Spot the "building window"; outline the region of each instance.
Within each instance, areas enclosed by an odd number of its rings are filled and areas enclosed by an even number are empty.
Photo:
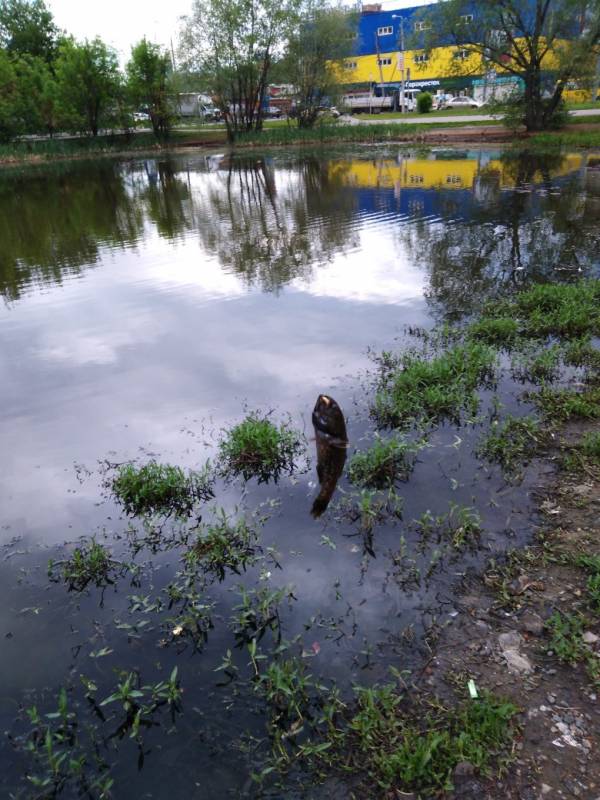
[[[472,22],[474,18],[474,14],[464,14],[466,15],[461,15],[461,22],[465,24],[468,24]]]
[[[456,175],[447,175],[446,178],[446,184],[451,185],[458,185],[462,184],[462,179],[460,176]]]
[[[415,32],[423,31],[427,30],[431,28],[431,24],[429,22],[425,21],[418,21],[420,22],[415,22],[414,27]]]
[[[386,57],[384,58],[378,58],[377,61],[377,65],[380,66],[387,66],[391,65],[392,61],[392,57]]]
[[[470,52],[466,50],[459,50],[454,52],[453,57],[454,59],[461,60],[465,60],[469,58],[470,54]]]
[[[357,62],[355,61],[348,61],[344,62],[344,68],[348,70],[355,70],[357,67]]]
[[[377,34],[378,36],[382,36],[389,35],[393,33],[393,26],[382,26],[384,27],[379,27],[377,30]]]
[[[424,63],[429,61],[429,55],[427,54],[418,54],[420,55],[415,55],[413,58],[414,63]]]
[[[409,183],[412,185],[420,185],[424,184],[424,176],[420,175],[410,175],[409,178]]]

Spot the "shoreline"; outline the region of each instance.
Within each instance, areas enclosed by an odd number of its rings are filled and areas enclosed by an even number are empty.
[[[135,156],[160,155],[190,151],[212,151],[218,148],[224,148],[230,153],[271,149],[365,145],[399,144],[409,146],[429,146],[444,145],[455,146],[516,145],[548,147],[568,147],[588,149],[600,148],[600,123],[571,125],[559,131],[531,134],[510,131],[498,125],[461,126],[433,128],[423,125],[420,130],[403,130],[398,125],[376,126],[382,129],[380,134],[367,125],[360,125],[367,129],[362,137],[357,126],[348,127],[350,135],[345,133],[340,136],[340,129],[334,129],[336,136],[323,135],[322,129],[314,131],[314,136],[304,135],[277,142],[277,129],[267,130],[263,139],[259,138],[229,144],[225,138],[197,138],[184,139],[164,145],[159,143],[110,147],[110,139],[96,151],[84,149],[78,151],[74,145],[72,152],[41,153],[33,152],[0,156],[0,168],[6,168],[95,158],[108,156],[121,158]]]

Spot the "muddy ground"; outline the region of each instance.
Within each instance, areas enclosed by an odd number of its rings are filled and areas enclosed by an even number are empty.
[[[589,572],[571,563],[582,555],[600,555],[600,475],[588,467],[575,474],[567,474],[560,468],[561,450],[588,430],[600,430],[600,423],[590,427],[572,426],[563,432],[562,447],[549,455],[548,471],[536,494],[539,500],[539,527],[536,540],[530,547],[512,553],[504,564],[490,565],[484,575],[466,576],[459,602],[460,613],[439,639],[434,656],[421,675],[424,687],[443,697],[472,678],[477,686],[511,699],[520,709],[520,731],[503,778],[486,781],[475,775],[469,764],[460,764],[455,773],[452,800],[552,800],[556,798],[581,798],[585,800],[600,800],[600,680],[590,676],[586,656],[576,664],[562,662],[551,648],[548,621],[553,614],[585,615],[582,639],[588,655],[593,659],[600,653],[600,614],[590,608],[587,584]]]

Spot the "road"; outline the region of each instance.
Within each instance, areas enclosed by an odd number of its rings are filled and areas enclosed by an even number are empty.
[[[417,123],[421,124],[454,123],[498,122],[502,119],[502,115],[484,115],[480,114],[462,115],[434,116],[413,115],[409,113],[404,116],[380,119],[377,115],[373,115],[368,119],[361,119],[359,124],[412,124]],[[570,112],[573,117],[600,116],[600,109],[586,109],[584,110],[577,110]]]

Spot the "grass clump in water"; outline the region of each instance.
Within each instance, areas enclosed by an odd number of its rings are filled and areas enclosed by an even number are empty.
[[[589,280],[570,284],[539,284],[517,294],[514,299],[497,305],[495,309],[498,316],[504,317],[511,316],[521,321],[522,330],[526,335],[537,337],[552,335],[571,338],[600,333],[600,280]]]
[[[505,472],[515,469],[519,464],[526,462],[540,444],[541,434],[538,422],[530,418],[516,418],[509,415],[502,424],[495,423],[492,431],[479,446],[479,454],[490,461],[499,463]]]
[[[375,489],[391,488],[397,481],[407,481],[414,468],[415,456],[420,446],[395,439],[384,441],[378,437],[367,451],[355,453],[350,460],[348,466],[348,479],[357,486]]]
[[[521,353],[514,359],[512,370],[515,379],[524,382],[528,382],[536,384],[555,381],[558,376],[559,372],[561,352],[559,346],[553,346],[538,352],[533,352]]]
[[[593,346],[589,337],[582,337],[568,342],[564,350],[563,359],[566,364],[578,367],[587,367],[596,370],[600,370],[600,351]]]
[[[460,549],[480,535],[483,529],[481,518],[476,509],[450,502],[450,507],[448,512],[435,516],[428,509],[419,519],[415,520],[415,526],[424,539],[428,539],[433,535],[437,535],[438,541],[449,540],[455,549]]]
[[[333,746],[320,753],[320,759],[334,766],[342,764],[342,770],[363,776],[365,786],[378,785],[384,793],[392,789],[402,792],[415,792],[424,797],[435,795],[452,787],[452,773],[459,762],[468,762],[483,774],[489,774],[495,758],[507,749],[514,735],[512,720],[518,710],[514,705],[485,692],[479,698],[452,708],[445,708],[440,704],[426,714],[419,708],[406,715],[401,708],[401,696],[393,684],[369,688],[356,688],[356,708],[341,732],[332,736]]]
[[[473,339],[481,341],[489,345],[508,348],[512,347],[518,338],[519,334],[519,325],[513,318],[505,317],[484,317],[477,322],[468,327],[468,336]]]
[[[458,421],[463,409],[476,413],[480,401],[474,390],[484,382],[492,378],[496,359],[495,353],[489,346],[476,342],[466,342],[430,360],[408,354],[403,360],[402,367],[392,372],[376,395],[373,410],[374,417],[381,425],[401,427],[419,418],[433,423],[445,419]]]
[[[233,522],[222,508],[220,515],[215,522],[204,526],[200,535],[186,557],[186,561],[190,565],[200,563],[205,571],[214,573],[220,581],[225,579],[227,569],[239,575],[254,563],[257,546],[257,537],[256,532],[243,517]]]
[[[105,547],[94,539],[76,548],[70,558],[64,561],[50,561],[48,568],[49,575],[54,581],[59,579],[54,577],[56,568],[62,567],[62,578],[70,591],[84,591],[91,583],[97,587],[105,587],[114,583],[112,575],[119,563],[111,558],[106,547]]]
[[[282,472],[293,472],[296,457],[302,452],[303,446],[300,434],[284,424],[278,427],[266,417],[261,416],[257,413],[252,413],[242,422],[228,431],[220,444],[220,453],[224,475],[242,475],[245,481],[257,476],[259,482],[277,481]]]
[[[579,447],[583,455],[589,460],[598,465],[600,465],[600,432],[588,432],[582,439],[579,445]]]
[[[600,419],[600,389],[595,388],[582,392],[564,389],[558,390],[553,390],[543,387],[539,393],[530,395],[529,399],[539,408],[549,421],[563,422],[570,419]]]
[[[123,506],[127,514],[138,515],[158,513],[182,515],[189,515],[198,501],[207,500],[214,496],[212,487],[213,479],[208,461],[203,471],[198,472],[190,471],[187,475],[180,467],[167,464],[160,464],[153,460],[141,467],[131,464],[120,465],[112,482],[112,490]]]

